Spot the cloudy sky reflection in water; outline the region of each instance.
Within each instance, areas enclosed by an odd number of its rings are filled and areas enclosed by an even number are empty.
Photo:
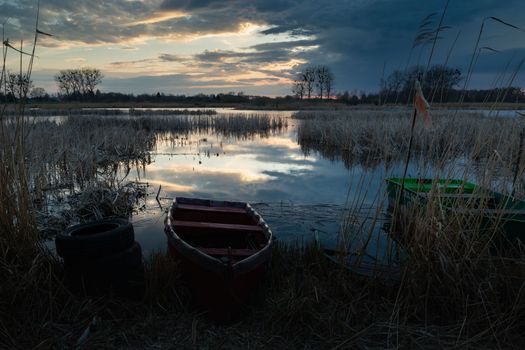
[[[343,204],[346,196],[344,189],[348,187],[348,170],[339,162],[332,162],[314,154],[305,156],[295,140],[291,131],[283,135],[272,136],[268,138],[255,137],[254,139],[238,140],[231,138],[222,139],[218,136],[202,135],[193,135],[187,144],[174,146],[164,142],[157,150],[154,163],[147,167],[145,180],[152,184],[162,184],[166,196],[203,196],[218,199],[227,199],[233,197],[238,200],[271,202],[288,201],[307,203],[312,201]]]
[[[283,133],[267,137],[256,137],[245,139],[199,134],[190,135],[187,140],[164,141],[159,144],[154,156],[152,164],[148,165],[140,180],[148,182],[153,195],[148,201],[148,209],[134,218],[138,240],[147,251],[162,249],[165,242],[162,228],[164,215],[154,199],[160,184],[162,197],[186,196],[226,200],[236,200],[254,203],[278,236],[284,240],[310,240],[313,236],[313,229],[318,230],[323,239],[333,242],[339,229],[351,181],[355,182],[369,172],[357,167],[346,169],[342,162],[325,159],[315,152],[305,155],[296,141],[296,129],[292,127]],[[381,170],[371,173],[372,185],[378,187],[385,175]],[[169,206],[169,200],[163,200],[163,207]],[[327,205],[320,209],[313,207],[319,204]],[[374,193],[370,192],[367,199],[371,201]]]

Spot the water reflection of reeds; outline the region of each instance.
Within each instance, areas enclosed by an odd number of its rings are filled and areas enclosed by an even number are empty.
[[[317,151],[327,158],[333,159],[338,157],[342,159],[348,167],[353,165],[388,164],[402,160],[406,155],[411,122],[409,113],[386,111],[347,111],[343,112],[299,112],[293,116],[301,120],[298,127],[298,141],[305,152]],[[433,117],[433,127],[427,130],[419,122],[416,127],[413,149],[414,156],[427,162],[438,163],[462,157],[475,161],[483,161],[497,154],[502,161],[508,164],[514,161],[518,151],[519,131],[517,119],[484,117],[473,113],[453,115],[453,112],[435,111]]]
[[[33,202],[40,218],[45,218],[44,223],[39,222],[39,226],[45,227],[52,216],[51,212],[55,212],[59,228],[76,221],[115,215],[128,215],[137,205],[133,202],[145,195],[145,190],[142,185],[129,187],[130,181],[142,177],[147,165],[153,161],[159,142],[178,143],[190,142],[191,135],[216,135],[220,137],[237,138],[265,137],[282,130],[286,128],[286,120],[279,116],[270,117],[264,114],[226,115],[201,114],[179,115],[147,115],[122,117],[119,112],[114,115],[104,115],[102,111],[100,116],[70,116],[58,121],[48,118],[37,119],[28,118],[25,141],[25,157],[29,168],[28,181]],[[13,123],[10,118],[2,120],[6,133],[14,133]]]
[[[247,138],[257,136],[265,137],[272,133],[282,131],[287,125],[285,119],[277,116],[269,117],[263,114],[249,114],[245,115],[177,115],[167,116],[161,115],[124,118],[107,116],[103,117],[69,117],[60,123],[45,120],[34,123],[28,131],[27,146],[31,169],[31,182],[34,192],[41,194],[49,189],[66,188],[71,190],[84,188],[94,181],[100,180],[117,182],[116,175],[124,176],[133,168],[142,168],[151,162],[151,152],[155,150],[160,139],[181,142],[191,134],[214,134],[226,137]]]

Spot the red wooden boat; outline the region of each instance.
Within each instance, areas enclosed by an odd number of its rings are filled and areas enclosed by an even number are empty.
[[[241,202],[230,202],[176,197],[171,207],[165,225],[169,251],[172,256],[181,262],[183,276],[188,283],[196,302],[211,311],[213,317],[219,319],[227,319],[236,314],[239,308],[261,280],[270,261],[273,236],[271,231],[262,218],[249,204]]]

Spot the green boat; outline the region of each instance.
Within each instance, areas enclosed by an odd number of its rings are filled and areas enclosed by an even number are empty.
[[[387,178],[388,205],[389,211],[393,212],[397,202],[403,208],[424,208],[430,200],[435,201],[447,214],[462,215],[469,218],[479,218],[482,230],[496,227],[504,233],[505,237],[504,241],[513,245],[519,240],[525,244],[525,201],[519,200],[507,195],[484,188],[467,181],[455,179],[422,179],[408,178],[404,179],[398,178]]]

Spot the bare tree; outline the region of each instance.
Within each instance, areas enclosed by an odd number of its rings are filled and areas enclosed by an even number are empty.
[[[72,82],[73,88],[74,93],[78,96],[83,95],[85,91],[83,79],[83,76],[81,70],[72,70],[71,72],[70,70],[71,79],[70,81]]]
[[[97,85],[101,83],[103,76],[100,70],[89,68],[82,68],[84,69],[62,70],[55,77],[55,81],[57,82],[59,90],[65,95],[69,97],[82,97],[88,95],[93,95]]]
[[[296,79],[292,88],[292,92],[293,92],[295,96],[302,100],[304,98],[305,92],[305,83],[303,80],[297,79]]]
[[[452,91],[459,83],[462,79],[460,70],[455,68],[441,65],[434,65],[423,74],[424,68],[420,66],[415,66],[403,72],[395,69],[387,78],[385,86],[387,97],[391,94],[395,94],[395,99],[394,103],[401,101],[412,101],[413,87],[416,79],[421,80],[423,91],[426,97],[432,98],[441,90],[442,97]]]
[[[30,98],[35,99],[41,99],[45,97],[46,97],[47,93],[44,88],[40,87],[35,87],[31,90],[30,94]]]
[[[324,67],[326,68],[325,75],[325,83],[324,81],[325,86],[324,91],[325,89],[327,99],[330,99],[331,93],[333,89],[334,81],[335,79],[333,74],[329,68],[328,67]]]
[[[399,70],[394,70],[388,77],[385,81],[384,88],[383,86],[385,97],[385,103],[388,103],[389,99],[391,95],[395,96],[395,102],[396,104],[403,86],[405,78],[405,74]]]
[[[333,90],[334,76],[327,66],[318,66],[316,67],[307,67],[299,74],[297,79],[294,82],[292,89],[295,95],[302,99],[305,97],[311,98],[315,87],[320,98],[323,99],[325,92],[328,99],[330,97]]]
[[[86,68],[82,70],[86,92],[93,95],[97,85],[99,85],[102,81],[103,75],[100,70],[96,69],[94,69]]]
[[[302,74],[302,80],[304,81],[305,85],[305,92],[308,98],[310,99],[313,91],[316,77],[315,70],[314,68],[308,66]]]
[[[55,75],[54,79],[58,85],[58,88],[60,92],[67,96],[70,96],[72,92],[72,84],[70,80],[70,77],[67,71],[60,71],[59,73]]]
[[[26,98],[33,85],[32,80],[27,75],[23,74],[19,74],[7,72],[6,77],[5,86],[8,95],[12,96],[13,99],[21,99]]]
[[[317,89],[318,95],[322,101],[326,87],[326,82],[328,78],[327,76],[328,74],[328,70],[326,66],[319,66],[315,68],[316,82],[315,84]]]

